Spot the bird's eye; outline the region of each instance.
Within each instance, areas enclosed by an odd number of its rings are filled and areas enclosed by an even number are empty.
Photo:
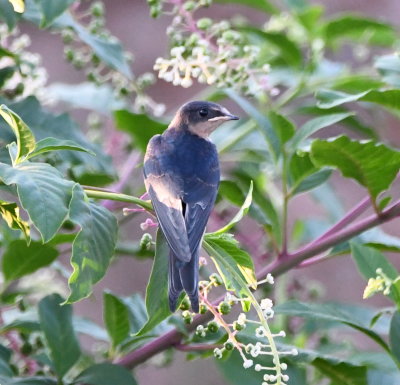
[[[208,109],[200,109],[199,111],[199,115],[202,117],[206,117],[208,114]]]

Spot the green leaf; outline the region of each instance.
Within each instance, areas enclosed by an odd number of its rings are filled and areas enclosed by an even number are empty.
[[[113,294],[109,292],[104,292],[103,297],[103,317],[106,328],[109,335],[112,341],[113,349],[125,340],[124,339],[128,337],[130,331],[129,312],[127,307],[123,300]]]
[[[145,300],[148,319],[136,335],[141,336],[152,330],[156,326],[169,316],[171,315],[168,299],[168,269],[169,247],[162,232],[158,229],[156,243],[156,250],[152,269],[146,290],[146,298]]]
[[[112,68],[120,72],[130,80],[132,77],[132,73],[123,51],[121,44],[114,38],[114,40],[107,39],[95,36],[90,33],[78,23],[74,21],[70,15],[64,15],[70,18],[68,24],[74,28],[81,40],[92,48],[95,53],[101,60]]]
[[[70,206],[70,219],[81,228],[73,243],[72,251],[71,264],[74,270],[69,279],[70,294],[67,301],[69,303],[78,301],[90,295],[92,290],[92,286],[104,277],[113,255],[117,237],[118,228],[116,218],[105,208],[92,203],[88,201],[83,190],[79,185],[75,185]]]
[[[19,212],[19,208],[16,203],[7,202],[0,200],[0,214],[10,228],[17,230],[21,230],[25,237],[28,242],[30,241],[30,230],[28,222],[24,221],[20,216]]]
[[[330,126],[339,122],[353,115],[353,113],[336,113],[334,114],[326,115],[315,118],[310,120],[298,129],[293,137],[289,143],[290,149],[294,150],[298,148],[306,138],[317,132],[323,128]]]
[[[367,38],[370,44],[385,45],[391,45],[396,39],[396,34],[394,28],[384,23],[374,20],[361,17],[357,15],[346,14],[329,21],[325,27],[325,34],[327,42],[334,42],[338,39],[343,38],[348,38],[356,41],[362,37]]]
[[[225,285],[228,290],[236,290],[240,293],[241,289],[236,283],[236,278],[233,276],[239,272],[241,276],[252,288],[256,289],[257,285],[257,280],[255,276],[253,261],[249,254],[240,248],[238,242],[234,239],[232,235],[228,234],[221,235],[212,233],[205,236],[205,248],[210,254],[216,260],[225,282]],[[231,261],[233,266],[236,269],[232,270],[226,271],[225,264],[221,264],[221,258]]]
[[[385,90],[381,91],[377,90],[370,90],[354,94],[349,94],[344,92],[332,90],[318,90],[315,96],[319,102],[317,104],[319,108],[327,109],[347,103],[357,101],[375,103],[391,109],[400,110],[400,90],[392,89],[394,90]]]
[[[0,20],[4,21],[7,25],[10,31],[14,29],[17,23],[17,16],[9,0],[0,0]]]
[[[167,126],[167,124],[150,118],[146,115],[142,114],[135,114],[125,110],[119,110],[114,112],[114,116],[116,127],[120,130],[128,133],[132,138],[134,146],[144,152],[146,151],[147,145],[150,139],[155,135],[163,133]]]
[[[7,281],[13,280],[32,273],[39,269],[52,263],[58,255],[58,251],[54,248],[48,245],[44,245],[39,242],[31,242],[29,246],[22,240],[15,240],[9,244],[2,257],[2,267],[4,276]]]
[[[351,327],[363,333],[372,339],[378,344],[388,353],[389,349],[386,343],[374,330],[370,329],[370,324],[376,312],[360,306],[339,304],[340,303],[311,304],[295,301],[289,301],[285,303],[275,306],[274,310],[278,314],[286,314],[286,315],[302,317],[308,319],[325,321],[338,322]]]
[[[354,141],[345,136],[341,136],[331,140],[316,140],[312,143],[311,152],[311,157],[315,165],[320,167],[329,166],[337,168],[342,172],[343,176],[354,179],[367,189],[374,201],[380,193],[388,189],[399,171],[400,165],[400,152],[391,149],[382,144],[371,141]]]
[[[252,201],[253,183],[251,182],[249,190],[245,200],[237,214],[232,219],[229,223],[220,229],[211,234],[213,235],[219,235],[227,232],[228,231],[238,223],[246,215],[248,211]]]
[[[221,3],[234,3],[254,8],[258,10],[264,11],[264,12],[273,14],[278,12],[278,9],[272,4],[268,1],[266,0],[216,0],[216,2]]]
[[[17,164],[24,160],[28,154],[34,150],[35,146],[35,139],[30,129],[20,117],[20,116],[11,110],[5,105],[0,105],[0,114],[12,129],[17,139],[17,146],[18,150],[15,162]]]
[[[290,185],[291,189],[290,194],[293,195],[298,194],[302,192],[308,191],[314,188],[327,181],[331,174],[331,170],[323,169],[321,170],[315,166],[312,162],[308,153],[299,154],[295,153],[292,157],[290,161],[289,166]]]
[[[375,62],[375,66],[378,70],[382,76],[384,81],[389,84],[397,88],[400,88],[400,57],[396,53],[391,55],[386,55],[378,57]]]
[[[107,342],[111,342],[105,329],[101,327],[96,323],[89,319],[81,317],[76,317],[76,315],[73,319],[73,325],[75,332],[87,335],[97,340]]]
[[[112,384],[121,385],[137,385],[137,383],[133,377],[130,371],[123,367],[122,366],[109,363],[101,363],[93,365],[86,369],[73,380],[74,384],[103,385],[108,385]]]
[[[58,170],[48,164],[42,163],[33,163],[25,162],[12,167],[6,164],[0,163],[0,177],[6,185],[16,184],[19,196],[22,206],[28,213],[30,218],[40,233],[44,242],[48,242],[56,233],[59,229],[61,225],[67,217],[74,183],[64,179]]]
[[[0,71],[0,86],[2,89],[7,80],[13,76],[16,70],[16,67],[10,66],[6,66],[8,67],[1,68]],[[0,56],[1,58],[1,54]]]
[[[39,304],[39,316],[42,330],[44,334],[46,341],[55,370],[59,378],[62,378],[77,361],[80,357],[81,351],[72,326],[72,306],[68,305],[61,305],[64,301],[62,297],[57,294],[52,294],[42,299]]]
[[[285,33],[277,32],[267,32],[256,28],[245,26],[247,27],[240,28],[239,30],[255,36],[261,40],[258,44],[265,42],[279,50],[279,59],[282,59],[287,65],[295,67],[299,67],[302,63],[303,59],[303,55],[301,50],[296,43],[291,40]]]
[[[292,138],[295,133],[295,128],[294,123],[289,120],[283,116],[273,111],[269,112],[269,118],[272,126],[276,133],[279,139],[281,146],[281,151],[283,151],[285,144]]]
[[[90,154],[95,156],[94,152],[90,150],[85,148],[78,144],[70,140],[62,140],[55,138],[48,137],[37,142],[35,147],[33,151],[32,151],[27,155],[26,159],[29,159],[41,154],[48,152],[59,150],[68,150],[86,152]]]
[[[46,112],[40,105],[37,99],[33,97],[29,97],[21,101],[10,104],[9,107],[19,115],[26,123],[33,132],[36,139],[40,140],[51,137],[61,140],[71,140],[79,145],[96,153],[96,157],[91,156],[87,153],[75,151],[64,151],[61,153],[51,153],[51,163],[60,169],[67,170],[74,180],[82,184],[97,186],[107,184],[113,181],[115,174],[111,161],[111,157],[105,154],[98,145],[91,143],[85,136],[79,127],[67,114],[55,115]],[[5,123],[0,121],[0,139],[6,143],[9,143],[15,140]]]
[[[58,1],[50,0],[36,0],[41,8],[42,15],[41,28],[46,28],[52,24],[56,18],[57,18],[68,9],[68,7],[76,0],[56,0]]]
[[[45,377],[35,376],[35,377],[16,379],[15,379],[10,383],[5,384],[7,385],[55,385],[59,384],[54,379]]]
[[[280,144],[279,139],[273,128],[269,119],[265,116],[256,108],[252,104],[232,90],[225,90],[227,96],[236,102],[250,117],[256,121],[257,127],[266,139],[269,149],[275,160],[277,160],[280,154]]]
[[[389,339],[389,343],[393,354],[396,358],[398,363],[400,364],[400,311],[398,310],[393,314],[390,325]]]

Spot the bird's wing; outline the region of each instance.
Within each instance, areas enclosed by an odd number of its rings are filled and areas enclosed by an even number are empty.
[[[171,175],[171,171],[165,159],[162,154],[164,150],[161,136],[155,136],[149,143],[145,158],[144,169],[145,183],[149,194],[161,228],[174,255],[182,262],[189,262],[191,258],[189,243],[185,221],[183,214],[182,202],[180,198],[181,182],[178,176]]]

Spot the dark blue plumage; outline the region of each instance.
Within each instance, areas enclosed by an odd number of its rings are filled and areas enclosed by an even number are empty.
[[[163,134],[153,137],[149,142],[146,153],[144,167],[145,183],[158,219],[160,227],[164,234],[170,247],[169,264],[169,300],[171,311],[175,311],[179,295],[184,289],[190,298],[193,311],[198,312],[199,308],[198,293],[198,263],[202,237],[216,197],[220,178],[218,155],[215,145],[208,140],[208,135],[224,121],[238,119],[225,109],[217,104],[206,102],[192,102],[181,107],[169,127]]]

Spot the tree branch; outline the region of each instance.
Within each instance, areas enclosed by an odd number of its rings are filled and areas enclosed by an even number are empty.
[[[378,214],[376,213],[344,229],[342,228],[367,208],[363,201],[348,213],[345,217],[319,238],[295,252],[282,255],[272,263],[259,271],[257,275],[257,279],[262,279],[269,273],[278,276],[298,265],[303,261],[316,255],[330,248],[335,245],[348,240],[361,233],[369,229],[400,216],[400,200],[395,203]],[[178,330],[174,329],[157,338],[134,351],[121,358],[114,362],[128,368],[132,368],[144,362],[151,357],[169,348],[179,345],[184,336]],[[208,313],[196,316],[193,321],[187,328],[188,332],[194,331],[198,325],[205,323],[213,317],[209,311]],[[218,304],[225,296],[220,297],[213,303]]]

